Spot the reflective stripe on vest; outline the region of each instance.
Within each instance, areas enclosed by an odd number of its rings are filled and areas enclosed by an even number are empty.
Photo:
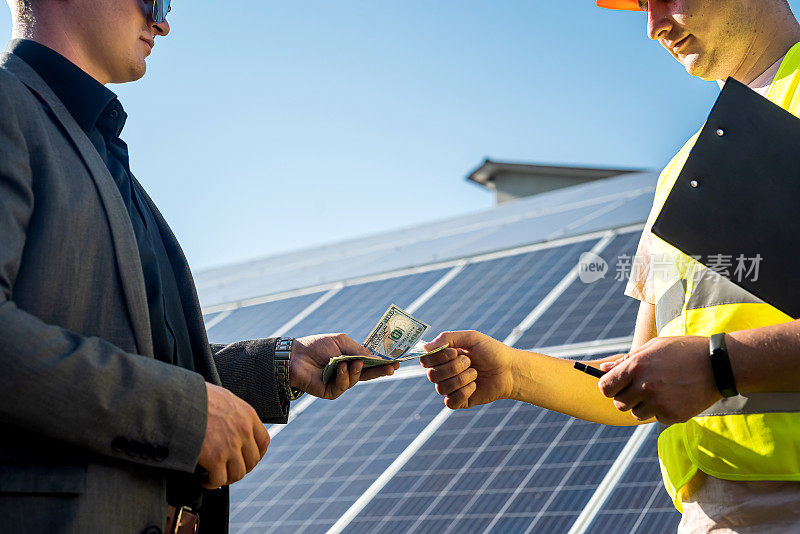
[[[666,324],[681,316],[686,305],[686,310],[691,310],[720,305],[730,304],[763,303],[763,301],[712,270],[700,268],[695,272],[693,278],[694,282],[692,292],[687,303],[686,300],[687,280],[679,279],[668,289],[657,302],[655,308],[657,331],[661,331]]]
[[[664,483],[677,508],[681,510],[681,490],[699,470],[715,477],[733,480],[800,480],[800,393],[760,393],[723,399],[689,421],[668,426],[659,425],[658,451]],[[708,336],[720,332],[730,332],[789,322],[791,318],[654,236],[651,242],[651,254],[665,270],[652,273],[656,300],[656,324],[658,336]],[[767,98],[794,114],[800,116],[800,43],[787,53],[771,87]],[[660,176],[649,221],[655,220],[682,168],[697,136],[694,136],[671,161]]]

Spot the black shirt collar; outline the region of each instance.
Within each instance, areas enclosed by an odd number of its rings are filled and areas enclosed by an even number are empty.
[[[48,47],[34,41],[23,39],[12,39],[7,50],[27,62],[56,94],[82,129],[87,133],[93,128],[103,112],[117,97],[114,93],[63,56]]]

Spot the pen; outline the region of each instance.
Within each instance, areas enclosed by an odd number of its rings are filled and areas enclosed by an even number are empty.
[[[577,361],[574,361],[574,368],[585,373],[594,377],[599,378],[603,376],[606,372]]]

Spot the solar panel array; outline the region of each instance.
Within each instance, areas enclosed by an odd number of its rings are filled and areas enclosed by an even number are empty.
[[[276,532],[280,529],[290,532],[325,532],[417,436],[441,409],[441,403],[427,382],[418,378],[387,381],[360,385],[335,401],[317,400],[271,442],[268,453],[259,465],[239,483],[231,486],[231,532]]]
[[[502,341],[569,271],[577,265],[580,254],[589,250],[596,244],[597,238],[564,245],[469,264],[431,299],[422,305],[414,314],[430,323],[433,336],[445,330],[476,329]]]
[[[310,294],[243,307],[234,310],[231,314],[208,330],[209,340],[213,343],[231,343],[245,339],[252,339],[265,338],[273,335],[275,331],[310,305],[322,295],[322,293],[310,293]]]
[[[482,211],[311,248],[289,252],[196,273],[195,279],[202,305],[208,307],[317,285],[401,270],[442,261],[455,260],[576,235],[641,224],[648,216],[652,203],[657,173],[634,173],[559,189],[519,199]]]
[[[286,333],[284,335],[291,337],[300,337],[309,333],[330,332],[343,332],[360,341],[366,337],[389,306],[393,303],[405,309],[445,274],[445,269],[437,269],[428,272],[385,279],[345,287]]]
[[[454,413],[369,504],[350,524],[347,532],[405,532],[418,530],[442,532],[558,532],[567,530],[583,509],[633,430],[627,427],[610,427],[582,421],[527,404],[510,401],[499,401],[473,409]]]
[[[587,531],[593,534],[642,533],[664,532],[675,531],[681,516],[674,507],[662,484],[657,454],[657,436],[656,429],[652,427],[644,444],[632,461],[601,510],[600,510]]]
[[[241,482],[231,487],[231,531],[236,533],[287,530],[294,532],[325,532],[335,525],[349,532],[568,532],[632,436],[634,428],[601,426],[522,403],[503,401],[463,411],[447,411],[427,378],[412,369],[401,376],[359,385],[335,401],[315,400],[274,437],[264,461]],[[212,343],[267,336],[289,323],[285,335],[296,336],[327,331],[342,331],[362,340],[389,304],[414,305],[414,315],[432,324],[431,338],[441,330],[473,328],[503,340],[516,330],[547,297],[554,300],[515,344],[519,347],[566,346],[605,339],[616,343],[632,334],[636,302],[622,295],[625,280],[615,280],[613,264],[621,253],[633,254],[639,233],[597,234],[443,265],[418,272],[405,272],[325,287],[317,292],[236,309],[208,330]],[[604,532],[623,523],[646,532],[677,525],[675,510],[665,506],[652,443],[645,444],[591,524],[590,532]],[[605,279],[586,285],[575,277],[580,254],[596,248],[612,268]]]
[[[524,334],[516,343],[516,347],[525,348],[555,346],[628,336],[632,336],[639,302],[624,295],[624,288],[628,278],[623,271],[619,276],[617,266],[624,257],[630,258],[635,254],[640,232],[628,232],[617,236],[598,254],[609,266],[605,277],[590,283],[584,283],[580,278],[576,278],[557,300],[550,305],[547,310]]]

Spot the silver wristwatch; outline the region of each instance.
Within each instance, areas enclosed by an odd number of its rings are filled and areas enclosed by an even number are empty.
[[[274,354],[274,363],[276,371],[276,379],[279,390],[282,396],[289,401],[293,401],[299,399],[304,393],[301,389],[291,387],[290,376],[290,368],[291,352],[294,338],[278,338],[275,345]]]

